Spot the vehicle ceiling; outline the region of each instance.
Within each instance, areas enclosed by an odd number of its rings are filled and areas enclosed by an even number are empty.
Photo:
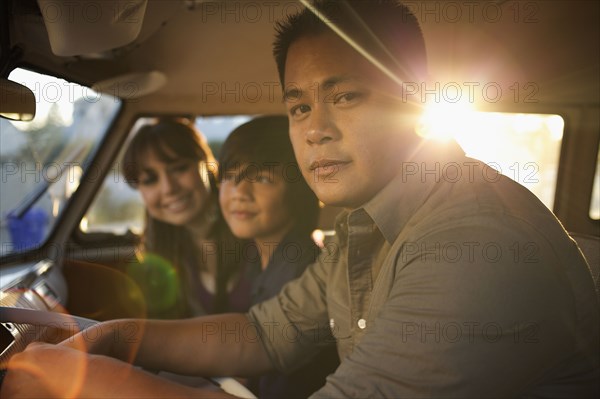
[[[300,6],[292,0],[259,1],[252,4],[268,3],[259,19],[249,9],[246,16],[243,12],[244,2],[220,1],[215,2],[164,0],[149,0],[141,33],[132,44],[98,55],[95,59],[83,57],[58,57],[52,54],[43,20],[35,0],[14,0],[12,4],[11,43],[24,48],[23,62],[88,85],[117,75],[139,71],[161,70],[167,77],[167,84],[155,93],[139,99],[149,112],[187,112],[201,114],[268,113],[283,111],[278,92],[276,69],[270,52],[273,35],[273,20],[282,15],[283,10],[297,10]],[[463,14],[456,22],[449,21],[456,15],[449,8],[436,22],[436,15],[422,11],[417,13],[425,34],[433,80],[464,82],[500,82],[504,88],[517,81],[522,85],[532,81],[540,87],[537,97],[543,103],[565,105],[600,104],[600,44],[599,3],[594,1],[517,1],[495,1],[502,9],[503,17],[497,22],[481,19],[483,2],[479,0],[472,19],[467,8],[462,7]],[[206,90],[216,87],[239,91],[250,90],[237,101],[234,96],[208,95]],[[259,101],[243,101],[253,96],[251,90],[257,87],[263,89]],[[222,13],[221,7],[235,7],[237,2],[240,12]],[[505,96],[501,107],[511,108],[510,96]],[[411,9],[421,7],[425,2],[410,1]],[[515,3],[520,3],[519,16],[515,15]],[[463,7],[468,2],[460,2],[452,2]],[[212,15],[206,14],[208,2]],[[495,9],[488,12],[489,16],[494,16]]]

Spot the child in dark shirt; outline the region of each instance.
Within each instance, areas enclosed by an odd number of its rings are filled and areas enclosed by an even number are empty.
[[[221,172],[219,198],[223,215],[231,230],[238,238],[253,240],[254,246],[244,252],[243,261],[247,271],[253,274],[252,303],[259,303],[276,295],[286,283],[300,276],[309,264],[316,260],[319,249],[310,236],[316,227],[319,209],[317,198],[304,181],[298,168],[288,134],[288,122],[285,116],[268,116],[254,119],[234,130],[223,145],[219,159]],[[337,368],[339,360],[333,345],[308,364],[289,375],[272,373],[250,381],[250,387],[262,398],[298,398],[307,397],[325,383],[325,378]]]

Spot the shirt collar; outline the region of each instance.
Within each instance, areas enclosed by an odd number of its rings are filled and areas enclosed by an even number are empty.
[[[392,244],[405,226],[409,219],[426,200],[438,182],[443,181],[443,171],[447,162],[455,162],[464,157],[464,151],[453,141],[444,144],[427,141],[423,141],[408,161],[403,162],[397,175],[380,191],[370,200],[363,207],[377,226],[388,243]]]
[[[335,233],[338,238],[338,242],[340,246],[345,246],[347,241],[348,231],[348,220],[349,210],[343,210],[335,217],[334,227]]]

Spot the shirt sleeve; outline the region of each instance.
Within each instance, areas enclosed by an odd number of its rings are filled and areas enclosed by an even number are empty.
[[[508,227],[509,223],[520,224],[514,220],[502,225],[496,218],[471,222],[463,220],[445,228],[441,222],[438,229],[416,238],[412,243],[420,251],[407,251],[412,247],[404,244],[396,254],[393,282],[388,299],[358,345],[335,372],[328,377],[326,385],[310,398],[391,397],[516,397],[555,373],[565,361],[575,363],[573,354],[577,353],[573,330],[577,325],[574,299],[564,269],[569,266],[558,262],[551,245],[530,227]],[[570,370],[576,376],[580,365],[584,371],[585,365],[581,364]]]
[[[263,345],[275,368],[282,372],[287,373],[291,372],[310,361],[324,346],[336,344],[330,332],[326,302],[326,291],[327,269],[332,264],[324,260],[327,254],[322,254],[315,263],[309,266],[300,277],[286,284],[278,295],[264,302],[257,304],[250,309],[248,315],[258,329]]]

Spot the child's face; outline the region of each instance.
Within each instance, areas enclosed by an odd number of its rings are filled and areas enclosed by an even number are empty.
[[[288,209],[289,205],[286,200],[286,182],[280,166],[272,167],[260,170],[256,164],[244,164],[238,169],[228,170],[224,172],[219,193],[220,206],[225,219],[234,234],[239,238],[278,243],[290,229],[294,222]]]

